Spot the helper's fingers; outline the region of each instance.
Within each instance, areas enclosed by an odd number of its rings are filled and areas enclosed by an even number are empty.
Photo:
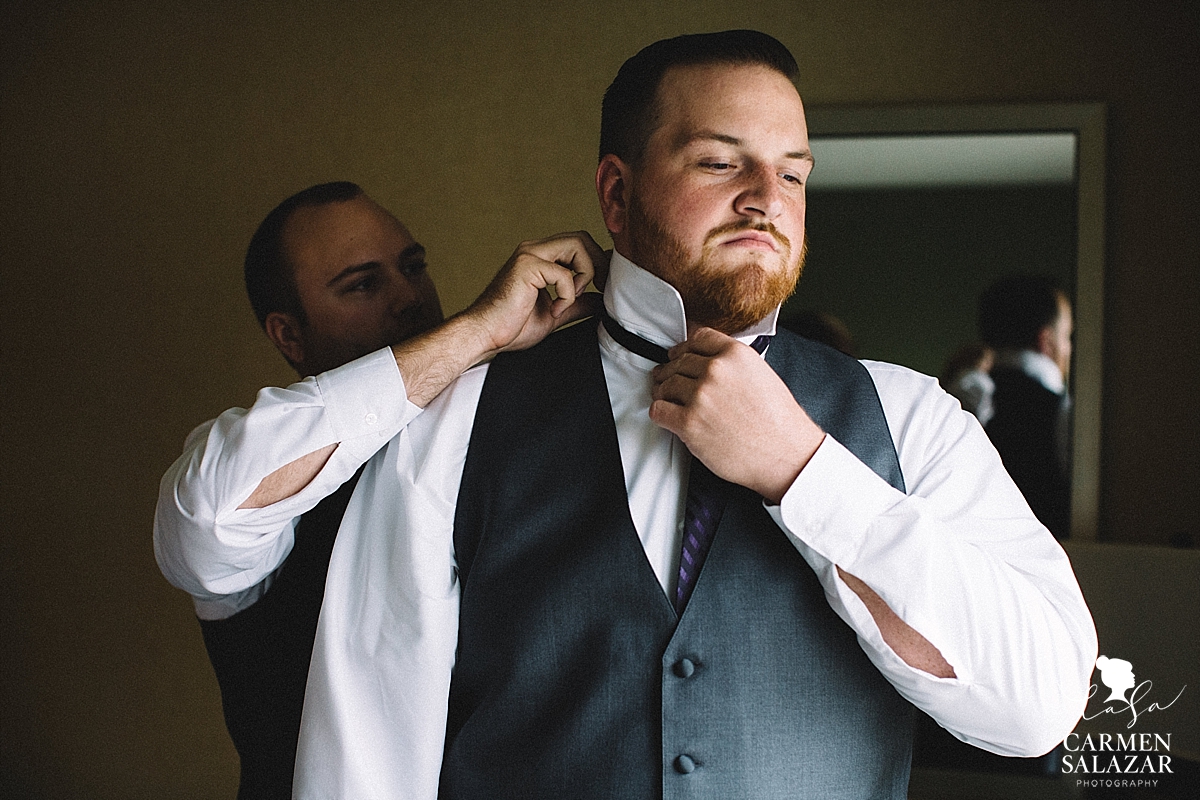
[[[512,288],[527,286],[542,295],[552,287],[557,298],[551,305],[547,294],[545,303],[556,314],[574,302],[576,297],[575,280],[575,273],[569,268],[544,258],[536,252],[522,246],[512,262],[510,268],[502,277],[505,286]]]
[[[586,231],[576,231],[556,235],[521,245],[525,251],[543,260],[559,264],[573,272],[577,281],[577,293],[582,291],[596,276],[598,265],[603,264],[603,269],[607,270],[607,259],[602,249]]]
[[[556,317],[556,325],[561,326],[573,321],[598,314],[603,310],[603,296],[597,292],[585,292],[578,295],[575,302],[565,307]]]
[[[575,242],[581,250],[575,250],[573,258],[568,264],[559,259],[558,263],[568,266],[575,272],[576,293],[581,294],[588,284],[594,281],[598,288],[602,288],[607,277],[608,265],[611,251],[603,251],[587,231],[577,231],[567,235],[568,240]]]
[[[557,318],[576,301],[576,274],[567,268],[556,264],[548,264],[543,270],[543,277],[547,282],[547,286],[553,286],[556,298],[551,308],[551,313]]]
[[[538,278],[547,286],[553,285],[557,299],[552,305],[551,312],[556,318],[561,316],[594,279],[599,268],[604,276],[607,270],[607,256],[586,231],[576,231],[521,244],[519,250],[540,262]],[[559,269],[548,268],[548,264],[558,265]]]

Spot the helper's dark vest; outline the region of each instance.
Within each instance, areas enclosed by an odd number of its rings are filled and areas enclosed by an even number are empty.
[[[257,602],[227,619],[200,622],[206,647],[220,687],[226,726],[240,757],[241,767],[238,800],[292,800],[292,782],[306,683],[332,548],[346,508],[361,471],[306,514],[297,523],[294,546],[267,591]]]
[[[820,798],[904,798],[908,790],[912,709],[869,662],[850,628],[832,612],[814,573],[750,491],[736,486],[689,604],[679,621],[650,566],[631,520],[617,441],[593,322],[584,322],[527,351],[495,359],[482,391],[459,494],[454,535],[462,589],[459,653],[452,684],[441,792],[442,798]],[[855,360],[785,332],[776,337],[766,357],[814,420],[897,488],[904,488],[896,454],[871,377]]]

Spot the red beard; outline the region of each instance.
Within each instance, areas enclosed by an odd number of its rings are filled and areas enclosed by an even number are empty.
[[[683,243],[647,214],[635,196],[631,200],[629,210],[629,229],[633,255],[638,265],[671,284],[681,295],[689,323],[707,326],[731,335],[743,330],[763,319],[793,294],[802,270],[807,243],[802,242],[800,252],[794,263],[790,263],[792,250],[790,241],[770,223],[745,220],[718,227],[707,234],[701,258],[690,264]],[[757,230],[771,233],[780,245],[779,256],[786,268],[769,269],[763,266],[760,253],[749,253],[746,262],[737,266],[715,265],[711,244],[716,238],[742,230]]]

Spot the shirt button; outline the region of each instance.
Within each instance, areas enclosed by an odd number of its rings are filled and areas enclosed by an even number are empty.
[[[696,764],[693,758],[686,754],[678,755],[674,762],[674,767],[679,774],[690,774],[696,769]]]
[[[693,661],[687,658],[684,658],[673,665],[673,671],[675,675],[681,678],[691,678],[695,671],[695,665]]]
[[[364,422],[368,425],[374,425],[377,423],[378,419],[377,415],[372,412],[366,414],[364,418]]]

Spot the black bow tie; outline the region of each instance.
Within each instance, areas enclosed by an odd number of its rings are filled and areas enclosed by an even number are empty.
[[[667,349],[651,342],[625,329],[606,313],[601,313],[601,320],[605,329],[616,342],[626,349],[638,355],[661,364],[668,363]],[[761,355],[766,349],[772,337],[767,335],[759,335],[750,346]]]

